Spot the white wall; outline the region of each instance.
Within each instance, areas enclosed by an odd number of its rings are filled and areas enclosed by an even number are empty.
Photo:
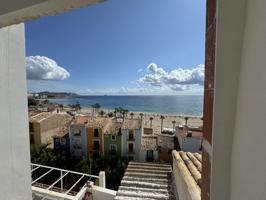
[[[0,177],[1,181],[0,194],[0,199],[17,200],[17,199],[24,200],[31,199],[30,158],[29,141],[29,132],[27,110],[26,74],[25,65],[25,51],[24,28],[24,24],[20,24],[0,29],[0,108],[0,158]]]
[[[116,195],[116,191],[100,187],[94,185],[92,189],[93,200],[113,200]]]
[[[179,135],[178,134],[178,139],[180,147],[182,151],[196,152],[200,151],[202,140],[202,138],[200,137],[182,137]]]
[[[218,4],[216,16],[217,16],[217,33],[215,70],[214,101],[213,131],[212,136],[212,153],[211,157],[212,161],[211,178],[211,193],[210,195],[212,200],[225,200],[230,199],[230,165],[235,122],[236,107],[237,103],[238,83],[238,79],[241,66],[241,58],[242,42],[245,19],[245,0],[218,0]]]
[[[214,113],[212,163],[211,186],[211,199],[218,200],[230,199],[233,200],[258,200],[265,199],[266,195],[266,156],[265,152],[266,140],[265,126],[266,112],[266,25],[266,0],[219,0],[218,5],[217,42],[215,82],[215,92]]]
[[[265,151],[266,145],[266,70],[266,0],[249,0],[247,4],[246,13],[246,20],[243,43],[242,56],[242,63],[240,72],[237,105],[237,111],[236,115],[234,137],[232,149],[231,170],[231,199],[236,200],[259,200],[266,199],[266,155]]]

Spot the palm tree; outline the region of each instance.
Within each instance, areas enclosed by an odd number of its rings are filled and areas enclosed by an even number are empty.
[[[134,113],[132,112],[130,113],[131,119],[133,119]]]
[[[148,118],[150,119],[150,127],[152,127],[152,125],[153,117]]]
[[[129,111],[128,109],[124,109],[124,111],[127,118],[127,115]]]
[[[140,115],[141,119],[142,122],[143,118],[143,113],[138,114]]]
[[[124,122],[126,112],[123,108],[121,112],[122,113],[123,119]]]
[[[172,121],[173,127],[173,131],[175,131],[175,127],[176,121],[174,121],[176,120]]]
[[[77,110],[78,112],[81,108],[81,106],[79,102],[77,101],[75,105],[76,112]]]
[[[188,121],[189,117],[186,116],[184,119],[185,119],[185,126],[187,126]]]
[[[101,105],[99,103],[95,103],[94,106],[97,111],[100,109]]]
[[[102,110],[100,112],[101,117],[102,116],[106,113]]]
[[[162,114],[160,118],[161,120],[161,133],[163,129],[163,121],[165,118]]]

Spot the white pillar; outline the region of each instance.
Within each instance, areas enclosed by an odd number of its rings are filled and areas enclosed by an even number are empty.
[[[106,171],[100,171],[99,176],[99,185],[100,187],[104,187],[105,189],[106,185],[105,172]]]
[[[18,199],[25,200],[31,199],[31,182],[30,161],[29,138],[28,120],[27,111],[27,95],[26,82],[25,59],[25,47],[24,24],[20,24],[0,29],[0,128],[0,161],[0,178],[2,182],[0,189],[1,199],[5,199],[14,200]]]

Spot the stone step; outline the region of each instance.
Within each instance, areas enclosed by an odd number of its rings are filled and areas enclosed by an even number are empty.
[[[169,195],[167,192],[167,194],[154,191],[142,191],[126,190],[119,190],[117,193],[118,196],[134,197],[137,198],[143,198],[143,199],[148,198],[157,199],[155,200],[169,199]]]
[[[170,192],[166,189],[160,189],[156,188],[158,189],[149,188],[133,187],[123,186],[119,186],[119,191],[121,190],[125,191],[124,190],[136,191],[143,192],[156,192],[168,195],[169,193]]]
[[[170,167],[165,167],[151,166],[135,165],[128,165],[127,168],[130,169],[143,169],[157,171],[164,171],[169,172],[167,171],[172,171],[172,168]]]
[[[163,174],[152,173],[148,173],[142,172],[144,173],[140,172],[130,172],[126,171],[124,175],[125,176],[140,177],[149,178],[147,177],[158,178],[167,178],[168,176],[168,174],[167,173]]]
[[[168,189],[168,183],[159,183],[153,182],[155,183],[147,182],[144,181],[140,182],[134,181],[122,180],[120,185],[123,186],[134,187],[147,188],[156,189],[154,188],[161,189]]]
[[[171,170],[155,170],[147,169],[133,168],[128,168],[127,167],[126,172],[140,172],[154,174],[166,174],[171,172]]]
[[[170,181],[166,178],[161,178],[155,177],[157,178],[145,177],[137,177],[125,176],[124,175],[123,180],[131,181],[144,182],[149,182],[154,183],[154,182],[158,183],[162,183],[165,184],[169,182]]]

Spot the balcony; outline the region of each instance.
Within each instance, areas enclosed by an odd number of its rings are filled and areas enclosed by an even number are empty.
[[[134,155],[136,153],[133,151],[128,151],[127,154],[130,155]]]
[[[109,199],[113,199],[116,194],[116,191],[110,190],[105,188],[105,172],[100,172],[99,176],[92,175],[71,171],[52,167],[36,164],[31,164],[31,172],[32,180],[31,184],[32,190],[32,200],[73,200],[86,199],[101,200],[103,195]],[[95,182],[99,183],[99,187],[94,184]]]
[[[135,141],[135,138],[133,137],[128,137],[127,141]]]
[[[100,150],[100,146],[98,145],[94,145],[93,148],[93,150],[95,150],[99,151]]]
[[[114,149],[113,149],[109,151],[109,154],[112,155],[116,155],[117,153],[118,152]]]

